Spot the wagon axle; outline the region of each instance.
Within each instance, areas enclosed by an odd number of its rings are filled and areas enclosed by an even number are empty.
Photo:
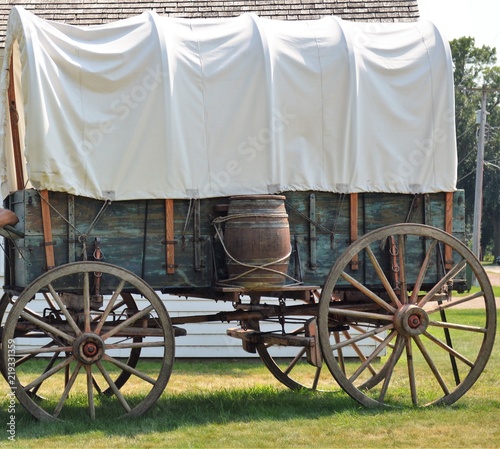
[[[410,327],[414,329],[419,327],[418,326],[421,324],[421,320],[418,315],[413,315],[408,318],[408,323]]]

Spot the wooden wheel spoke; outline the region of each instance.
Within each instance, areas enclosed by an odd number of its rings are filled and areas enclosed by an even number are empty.
[[[385,397],[387,393],[395,366],[399,359],[401,354],[395,351],[393,351],[385,368],[386,370],[386,374],[379,395],[379,399],[378,397],[379,402],[385,402]]]
[[[73,386],[75,381],[82,366],[81,362],[78,362],[74,370],[67,383],[59,401],[55,409],[52,416],[57,417],[61,411],[68,397],[70,391]]]
[[[126,412],[128,413],[132,410],[129,405],[121,393],[118,388],[109,375],[105,368],[99,360],[96,365],[108,384],[118,400]]]
[[[127,306],[127,302],[125,300],[121,300],[121,301],[116,302],[113,307],[112,306],[111,312],[113,312],[118,309],[125,305],[126,306]]]
[[[418,405],[418,398],[416,386],[415,371],[414,367],[413,352],[412,347],[411,338],[406,338],[405,345],[406,343],[406,353],[408,373],[410,392],[413,405],[416,406]]]
[[[429,326],[441,327],[442,328],[452,329],[466,331],[486,334],[488,331],[486,328],[477,326],[465,325],[455,323],[436,321],[429,321]]]
[[[44,291],[43,296],[49,307],[49,309],[53,310],[57,310],[57,305],[51,300],[49,295],[45,292]]]
[[[116,326],[111,330],[101,336],[102,339],[105,340],[111,337],[120,331],[134,324],[138,320],[144,317],[149,314],[153,310],[155,306],[151,305],[140,311],[135,314]]]
[[[121,362],[113,357],[106,354],[103,357],[103,359],[128,372],[153,385],[156,385],[156,380],[152,378],[144,373],[126,364]]]
[[[81,334],[81,330],[80,329],[69,312],[61,299],[59,295],[51,284],[47,284],[52,297],[61,311],[65,317],[68,323],[71,327],[77,336]]]
[[[62,352],[69,352],[73,350],[73,346],[60,346],[56,347],[46,347],[30,349],[18,350],[16,351],[16,355],[23,355],[23,357],[16,362],[16,366],[21,364],[32,358],[37,355],[41,354],[52,353],[58,354]]]
[[[313,382],[311,388],[313,390],[317,390],[319,381],[321,374],[323,366],[323,364],[319,365],[321,366],[316,367],[316,369]]]
[[[358,356],[362,361],[366,361],[366,357],[360,349],[357,343],[354,343],[351,345],[354,350]],[[349,331],[345,330],[341,332],[342,333],[346,339],[350,340],[352,337]],[[361,335],[364,335],[364,332],[361,332]]]
[[[367,332],[363,328],[357,325],[351,324],[350,326],[351,328],[356,330],[361,333]],[[381,343],[386,340],[380,337],[376,335],[372,335],[370,338],[379,343]],[[394,349],[394,345],[390,343],[386,346],[392,349]]]
[[[451,347],[444,342],[439,339],[426,331],[422,334],[424,335],[430,340],[437,345],[446,351],[451,355],[456,358],[460,360],[467,365],[472,368],[474,365],[474,363]]]
[[[443,276],[429,292],[422,298],[418,304],[419,307],[423,308],[427,303],[430,300],[434,297],[434,295],[441,291],[444,286],[451,280],[464,268],[467,262],[464,258],[460,262],[453,266],[451,270]]]
[[[399,299],[386,276],[383,270],[375,256],[370,246],[367,246],[365,249],[374,267],[376,272],[384,287],[390,298],[397,308],[401,307],[401,303]]]
[[[382,343],[376,347],[368,357],[364,356],[362,353],[358,355],[363,362],[351,376],[349,379],[353,383],[367,367],[374,376],[377,372],[371,365],[374,359],[379,355],[381,351],[385,349],[398,333],[392,332],[384,339],[383,339]]]
[[[393,328],[393,324],[392,323],[385,326],[376,328],[363,334],[345,340],[330,346],[330,350],[334,351],[340,348],[344,348],[364,339],[380,333],[384,332]]]
[[[95,334],[100,334],[103,326],[110,313],[114,310],[113,308],[118,297],[123,289],[125,284],[125,280],[121,280],[118,286],[114,292],[110,300],[101,316],[98,324],[95,330]]]
[[[70,356],[58,365],[45,372],[36,379],[31,382],[27,385],[22,388],[26,391],[28,391],[35,387],[39,385],[47,379],[62,369],[68,366],[71,362],[75,360],[73,356]]]
[[[56,361],[59,354],[57,353],[51,357],[51,358],[49,362],[45,368],[44,371],[45,372],[51,369],[54,365]],[[29,392],[32,394],[36,394],[42,384],[40,384],[34,388]]]
[[[94,393],[93,388],[94,390],[94,385],[95,381],[92,374],[92,365],[86,365],[85,368],[86,372],[87,388],[87,392],[89,412],[90,418],[95,421],[95,412]]]
[[[341,369],[344,374],[346,373],[345,366],[345,362],[342,349],[340,346],[340,341],[341,343],[339,332],[333,332],[335,343],[337,347],[337,358],[339,365]]]
[[[377,374],[375,370],[372,366],[370,362],[366,363],[367,359],[357,344],[354,342],[351,346],[361,361],[363,362],[361,367],[363,367],[360,371],[359,367],[349,379],[349,381],[354,382],[364,369],[368,368],[373,375]],[[348,331],[343,331],[344,336],[348,339],[352,338]]]
[[[293,369],[301,359],[306,352],[306,348],[302,348],[298,353],[292,360],[285,370],[284,371],[283,370],[284,374],[289,375]]]
[[[23,318],[42,329],[51,335],[56,335],[62,338],[71,343],[74,341],[74,337],[64,332],[58,328],[37,318],[30,314],[24,311],[19,314]]]
[[[341,275],[344,279],[352,285],[358,290],[367,296],[375,302],[375,303],[391,313],[395,313],[396,309],[381,298],[375,293],[351,276],[344,271]]]
[[[419,292],[421,287],[426,273],[431,259],[431,255],[433,252],[437,244],[437,240],[432,240],[432,241],[427,251],[423,262],[417,277],[412,293],[410,300],[410,303],[415,304],[417,301]]]
[[[413,336],[413,340],[414,340],[432,372],[442,389],[446,395],[451,394],[446,384],[437,367],[430,356],[423,343],[419,336]]]
[[[40,353],[42,353],[45,351],[35,350],[29,350],[30,352],[19,359],[15,362],[16,369],[24,364]],[[44,373],[51,369],[56,361],[60,353],[59,352],[55,352],[50,359],[47,365],[44,370]],[[33,394],[37,394],[36,393],[42,384],[41,383],[29,392]],[[20,353],[27,353],[24,351],[17,351],[15,355],[20,355]],[[45,344],[44,349],[50,346],[53,343],[50,343],[46,345]]]
[[[104,394],[101,388],[97,382],[94,376],[92,378],[92,382],[95,389],[98,395]]]
[[[430,315],[438,311],[446,310],[446,309],[454,307],[458,305],[463,304],[478,298],[484,298],[485,294],[482,290],[462,298],[453,298],[452,300],[434,307],[432,308],[426,309],[426,313]]]
[[[142,341],[144,342],[126,342],[110,344],[105,344],[106,350],[115,349],[124,349],[143,348],[164,347],[164,343],[161,341],[156,341],[148,342]]]
[[[376,313],[370,312],[358,311],[351,309],[347,309],[330,307],[328,310],[330,315],[336,315],[356,318],[361,321],[381,320],[382,321],[393,321],[392,315],[387,315]]]

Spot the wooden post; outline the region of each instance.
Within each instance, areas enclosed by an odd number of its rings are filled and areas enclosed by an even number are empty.
[[[445,192],[445,231],[450,234],[452,234],[453,230],[453,192]],[[445,265],[445,269],[447,270],[451,269],[453,265],[452,254],[452,249],[449,245],[445,245],[444,252]]]
[[[16,106],[16,104],[13,61],[13,56],[11,53],[9,75],[8,100],[9,105],[12,140],[16,180],[16,186],[17,190],[23,190],[25,185],[23,165],[24,165],[21,150],[18,123],[19,118]]]
[[[49,270],[55,267],[54,246],[51,224],[51,220],[49,200],[49,194],[47,190],[41,190],[40,195],[42,219],[42,223],[44,238],[44,244],[45,251],[47,270]]]
[[[350,196],[350,243],[352,243],[358,239],[358,193],[351,193]],[[356,254],[351,261],[351,270],[358,270],[359,266],[359,261],[358,254]]]
[[[165,199],[165,212],[166,234],[166,270],[167,274],[175,274],[175,262],[174,243],[175,245],[174,236],[174,214],[173,199]]]

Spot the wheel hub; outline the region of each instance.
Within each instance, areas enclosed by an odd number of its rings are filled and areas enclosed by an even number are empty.
[[[101,338],[97,335],[92,333],[83,333],[75,339],[73,346],[74,351],[72,352],[77,360],[84,364],[92,364],[100,360],[104,354],[104,343]]]
[[[421,308],[413,304],[407,304],[399,309],[394,316],[394,324],[397,331],[401,334],[407,336],[414,336],[422,334],[427,329],[429,322],[428,314]]]

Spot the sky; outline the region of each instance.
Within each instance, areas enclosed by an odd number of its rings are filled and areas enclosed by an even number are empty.
[[[464,36],[474,37],[476,46],[486,45],[497,48],[497,56],[500,56],[500,0],[418,0],[419,7],[421,18],[430,20],[435,23],[444,35],[450,40]]]

